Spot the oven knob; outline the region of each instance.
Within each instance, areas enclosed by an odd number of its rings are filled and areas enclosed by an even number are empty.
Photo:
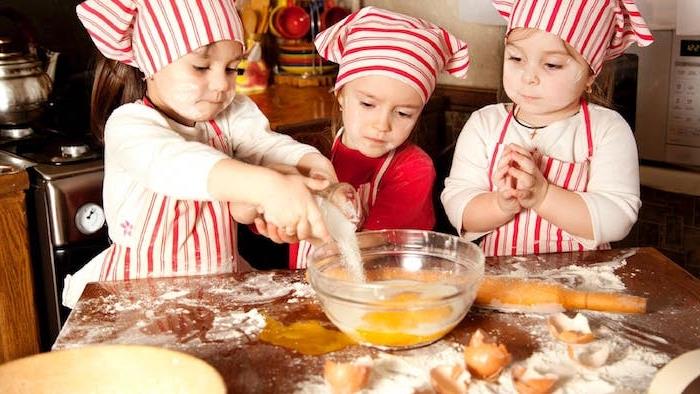
[[[95,233],[102,228],[105,223],[105,215],[103,209],[98,205],[91,202],[80,207],[77,211],[75,219],[76,225],[80,232],[87,235]]]

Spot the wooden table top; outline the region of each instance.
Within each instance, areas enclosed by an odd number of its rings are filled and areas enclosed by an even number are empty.
[[[384,352],[361,346],[352,346],[336,352],[320,356],[303,355],[292,350],[259,341],[253,320],[260,315],[271,317],[286,324],[317,319],[332,328],[301,272],[275,271],[260,272],[203,277],[167,278],[89,284],[54,345],[54,350],[109,343],[143,344],[161,346],[189,353],[210,363],[222,374],[230,392],[293,392],[311,379],[321,377],[325,358],[347,362],[363,356],[375,357]],[[700,346],[700,281],[652,248],[634,249],[487,259],[487,274],[531,273],[531,277],[562,282],[574,287],[586,286],[586,278],[575,275],[579,266],[602,272],[606,269],[624,283],[626,293],[649,297],[649,312],[641,315],[620,315],[586,312],[595,331],[607,326],[609,335],[647,348],[672,358]],[[507,347],[516,361],[527,359],[543,345],[543,336],[548,336],[542,315],[501,312],[472,308],[460,324],[442,340],[418,350],[424,354],[451,346],[461,349],[476,328],[480,328],[498,337]],[[391,352],[398,356],[411,354],[414,350]]]

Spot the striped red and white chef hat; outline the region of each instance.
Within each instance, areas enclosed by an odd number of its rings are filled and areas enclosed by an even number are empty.
[[[601,70],[603,62],[619,56],[633,43],[644,47],[654,42],[651,33],[633,0],[491,0],[494,6],[503,18],[508,21],[507,34],[515,28],[535,28],[557,35],[581,54],[596,75]]]
[[[200,47],[222,40],[233,40],[245,45],[242,25],[233,0],[88,0],[81,3],[76,7],[77,15],[99,50],[104,56],[138,68],[148,77],[174,61]]]
[[[467,44],[440,27],[423,20],[374,7],[365,7],[350,15],[316,36],[315,45],[319,53],[324,59],[340,64],[335,86],[336,91],[345,84],[353,80],[370,75],[380,75],[394,78],[415,88],[425,104],[434,89],[438,75],[442,70],[461,78],[465,77],[470,63]]]

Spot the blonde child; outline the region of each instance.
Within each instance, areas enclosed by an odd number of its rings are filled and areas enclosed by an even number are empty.
[[[220,273],[247,269],[237,254],[235,220],[251,224],[256,218],[280,231],[301,239],[312,237],[327,238],[327,233],[309,188],[322,189],[328,181],[301,176],[312,172],[332,181],[336,178],[330,162],[312,148],[270,131],[268,121],[249,98],[235,95],[236,67],[244,51],[242,25],[232,0],[161,0],[120,2],[89,0],[77,5],[78,16],[101,53],[108,59],[97,68],[93,93],[93,121],[104,134],[105,151],[104,206],[109,233],[113,244],[74,276],[65,278],[64,305],[73,306],[88,281]],[[296,166],[300,172],[289,171],[286,175],[267,166]]]
[[[605,60],[617,57],[633,43],[643,46],[649,45],[653,39],[633,0],[617,0],[602,2],[547,0],[494,0],[493,4],[508,22],[503,69],[503,86],[512,103],[491,105],[472,114],[458,140],[451,170],[441,198],[450,221],[465,238],[472,240],[484,236],[481,245],[487,255],[516,255],[585,250],[609,247],[608,242],[623,239],[636,220],[640,205],[637,151],[633,135],[628,125],[617,112],[587,102],[586,98]]]
[[[465,77],[469,64],[467,44],[443,29],[427,21],[374,7],[365,7],[319,34],[315,40],[316,49],[323,58],[339,64],[338,76],[334,88],[342,115],[343,128],[339,131],[332,148],[331,159],[340,181],[349,183],[358,190],[364,210],[364,221],[359,230],[398,228],[431,230],[435,222],[432,195],[435,172],[431,158],[417,146],[407,141],[424,106],[434,89],[438,74],[443,70],[458,77]],[[302,242],[298,249],[292,244],[290,256],[290,268],[304,268],[311,251],[310,243]]]

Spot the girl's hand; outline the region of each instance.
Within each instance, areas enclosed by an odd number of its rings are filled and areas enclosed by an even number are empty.
[[[282,174],[289,175],[296,175],[301,176],[304,180],[306,186],[312,190],[322,190],[328,187],[332,183],[336,183],[330,179],[323,176],[319,176],[318,174],[312,173],[307,176],[304,176],[298,167],[282,164],[271,164],[266,167],[276,171]],[[336,175],[333,173],[334,177]]]
[[[268,192],[261,200],[259,207],[259,211],[267,225],[272,224],[286,233],[290,237],[294,235],[300,240],[311,238],[317,238],[328,240],[329,236],[318,207],[309,189],[322,190],[326,185],[328,181],[309,178],[298,175],[282,175],[277,178]]]
[[[229,208],[230,216],[237,222],[243,224],[251,224],[258,215],[258,211],[256,206],[250,204],[240,203],[229,203]]]
[[[331,183],[337,183],[338,181],[337,175],[331,162],[324,156],[318,153],[310,153],[303,156],[298,163],[297,167],[301,173],[315,179],[323,179],[327,180]]]
[[[541,156],[538,152],[532,154],[516,144],[510,144],[506,149],[503,155],[511,160],[507,173],[514,178],[516,183],[516,197],[522,207],[527,208],[537,209],[545,198],[549,187],[549,183],[540,170],[539,163]]]
[[[279,244],[284,243],[296,243],[300,241],[295,234],[289,234],[282,228],[277,227],[273,224],[265,222],[262,217],[256,217],[254,221],[257,231],[262,235],[268,238],[274,242]]]
[[[515,179],[507,173],[510,167],[510,160],[505,151],[499,162],[495,176],[496,177],[497,191],[497,202],[500,209],[505,213],[510,215],[514,215],[521,211],[522,207],[516,196],[517,192]]]

